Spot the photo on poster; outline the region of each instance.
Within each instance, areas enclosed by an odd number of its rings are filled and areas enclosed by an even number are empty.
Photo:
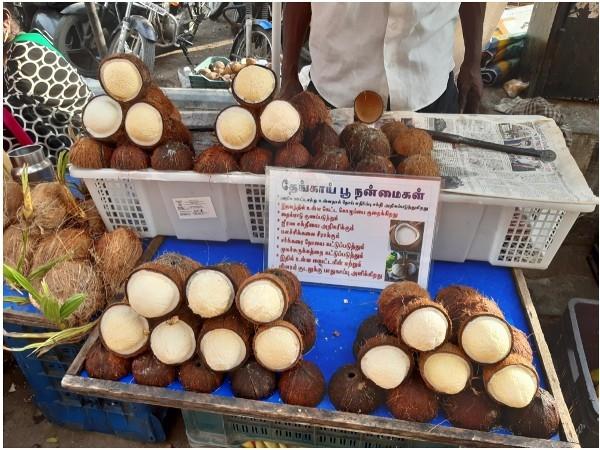
[[[417,281],[419,273],[419,264],[425,223],[412,221],[400,220],[391,220],[389,228],[389,253],[385,263],[385,281],[393,282],[402,281]]]

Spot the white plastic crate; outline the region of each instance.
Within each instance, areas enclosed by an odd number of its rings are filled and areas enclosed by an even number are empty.
[[[143,237],[153,237],[160,234],[176,236],[182,239],[225,241],[232,239],[247,239],[255,243],[265,243],[266,229],[265,176],[237,173],[217,175],[200,174],[193,172],[121,171],[110,169],[90,170],[71,167],[71,176],[83,179],[108,229],[124,225],[133,228]],[[596,204],[555,203],[463,195],[443,192],[440,197],[437,230],[433,245],[433,258],[439,260],[462,262],[468,259],[485,261],[500,266],[546,269],[580,213],[593,211]],[[210,198],[217,217],[184,219],[178,216],[173,198]]]

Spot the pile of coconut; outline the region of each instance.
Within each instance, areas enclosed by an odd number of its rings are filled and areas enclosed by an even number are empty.
[[[214,63],[210,64],[208,68],[203,68],[198,71],[199,74],[212,81],[217,80],[225,81],[229,83],[232,81],[240,70],[248,65],[253,65],[257,63],[256,59],[252,58],[244,58],[240,61],[233,61],[226,64],[222,61],[215,61]]]
[[[557,432],[559,421],[553,396],[539,386],[539,377],[533,365],[533,353],[527,337],[523,332],[509,325],[497,304],[470,287],[452,286],[440,290],[435,300],[431,299],[427,291],[414,282],[404,281],[390,285],[381,292],[378,302],[378,314],[368,318],[359,327],[353,348],[357,363],[340,367],[329,383],[329,397],[336,408],[343,411],[369,414],[384,402],[395,418],[421,422],[430,422],[442,408],[450,422],[457,427],[487,431],[501,424],[516,434],[547,439]]]

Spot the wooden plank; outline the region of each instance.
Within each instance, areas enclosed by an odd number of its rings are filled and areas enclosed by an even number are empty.
[[[561,390],[559,379],[555,369],[550,351],[547,343],[527,286],[526,280],[521,269],[513,269],[513,273],[519,295],[534,336],[538,351],[550,390],[556,401],[564,437],[567,441],[575,446],[579,446],[579,440]]]

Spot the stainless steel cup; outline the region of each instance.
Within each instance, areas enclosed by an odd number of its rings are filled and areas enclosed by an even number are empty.
[[[55,180],[55,171],[52,163],[45,155],[43,146],[39,144],[33,144],[16,148],[9,151],[8,155],[12,164],[11,175],[15,181],[20,182],[22,172],[27,165],[28,179],[30,184],[53,181]]]

